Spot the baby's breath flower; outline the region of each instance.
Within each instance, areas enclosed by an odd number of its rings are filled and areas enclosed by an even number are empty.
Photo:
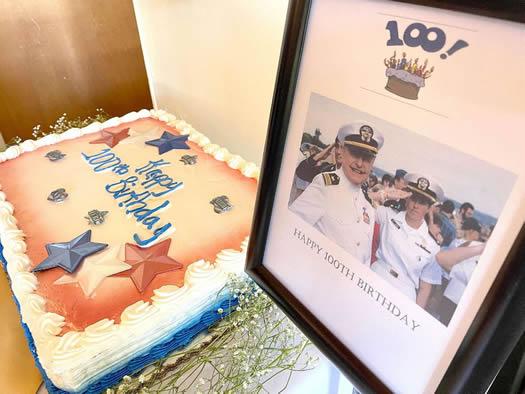
[[[75,119],[67,119],[67,113],[63,113],[55,122],[54,124],[48,126],[47,130],[42,129],[42,126],[39,124],[33,127],[31,135],[33,139],[38,139],[46,136],[52,133],[60,134],[74,127],[84,127],[96,121],[104,121],[109,119],[109,115],[102,109],[97,108],[95,117],[89,116],[83,120],[79,117]],[[15,136],[8,142],[7,146],[10,146],[18,144],[22,142],[21,137]]]
[[[241,279],[235,276],[228,276],[227,290],[231,296],[233,303],[238,302],[237,306],[231,305],[228,309],[216,308],[221,318],[217,324],[211,327],[204,341],[208,345],[199,345],[198,349],[178,368],[172,369],[167,373],[161,373],[171,365],[174,367],[182,354],[187,355],[191,354],[191,347],[176,353],[159,363],[155,364],[154,370],[147,373],[153,378],[147,379],[139,386],[140,376],[126,386],[126,390],[136,390],[140,387],[151,388],[157,391],[222,393],[253,392],[263,392],[262,382],[265,376],[279,375],[283,371],[297,371],[311,369],[316,358],[304,355],[309,343],[257,285],[249,279]],[[199,373],[207,364],[211,364],[220,373],[200,376],[195,379],[186,379],[188,374]]]

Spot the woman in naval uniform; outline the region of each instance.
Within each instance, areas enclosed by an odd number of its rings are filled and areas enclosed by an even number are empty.
[[[295,213],[364,264],[370,265],[372,239],[375,217],[373,208],[361,188],[362,184],[367,180],[372,169],[375,158],[383,144],[383,137],[381,133],[367,122],[357,122],[340,127],[337,138],[339,143],[336,147],[340,167],[336,171],[321,173],[315,176],[312,182],[305,190],[288,208]]]
[[[416,174],[410,174],[405,177],[408,189],[412,194],[406,201],[406,211],[398,211],[382,206],[376,209],[376,221],[380,227],[380,233],[379,246],[376,253],[377,261],[372,264],[372,270],[394,286],[422,307],[425,308],[432,289],[432,284],[441,284],[441,270],[435,260],[435,255],[441,249],[430,235],[427,225],[424,219],[433,204],[443,199],[444,194],[442,188],[435,182],[431,178]]]

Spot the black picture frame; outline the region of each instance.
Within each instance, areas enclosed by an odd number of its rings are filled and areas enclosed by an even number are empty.
[[[266,291],[287,315],[350,380],[361,392],[390,392],[389,388],[355,355],[263,265],[269,227],[289,123],[301,61],[303,47],[308,26],[311,0],[291,0],[289,5],[268,130],[258,194],[247,258],[246,271],[260,287]],[[484,301],[438,387],[437,392],[444,393],[486,392],[525,331],[525,287],[522,283],[525,279],[525,225],[523,225]],[[447,9],[523,23],[525,22],[525,7],[518,1],[464,1],[401,1],[409,3]]]

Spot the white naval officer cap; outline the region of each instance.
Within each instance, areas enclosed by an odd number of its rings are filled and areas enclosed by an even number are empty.
[[[430,199],[432,203],[440,202],[444,200],[444,191],[442,187],[431,177],[420,174],[414,173],[409,173],[404,178],[407,183],[407,186],[409,190]]]
[[[369,122],[361,121],[357,121],[352,123],[344,125],[338,130],[337,139],[341,144],[354,146],[368,151],[376,155],[383,145],[384,141],[384,138],[381,132]]]

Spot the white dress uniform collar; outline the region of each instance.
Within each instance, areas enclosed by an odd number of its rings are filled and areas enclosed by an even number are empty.
[[[341,167],[334,172],[339,176],[340,180],[340,183],[341,187],[349,189],[352,192],[358,192],[362,190],[360,185],[356,185],[348,180]]]
[[[412,227],[407,223],[406,218],[406,211],[400,211],[394,216],[394,220],[398,221],[399,222],[404,226],[407,232],[416,232],[420,234],[423,238],[425,238],[429,237],[428,228],[427,224],[426,224],[425,220],[423,220],[421,225],[416,229]]]

